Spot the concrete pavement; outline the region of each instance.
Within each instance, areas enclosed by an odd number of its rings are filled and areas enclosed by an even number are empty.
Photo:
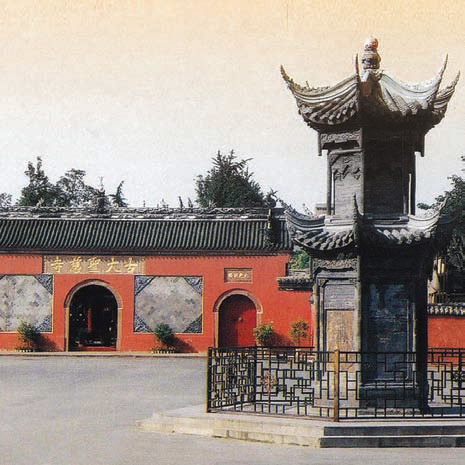
[[[205,396],[205,362],[204,358],[144,357],[38,357],[25,354],[21,356],[0,357],[0,464],[5,465],[177,465],[185,462],[194,465],[270,465],[290,462],[294,465],[358,464],[368,461],[385,465],[405,464],[463,465],[465,451],[459,449],[311,449],[307,447],[263,444],[178,434],[141,432],[136,426],[136,422],[150,417],[154,412],[162,412],[201,404]]]

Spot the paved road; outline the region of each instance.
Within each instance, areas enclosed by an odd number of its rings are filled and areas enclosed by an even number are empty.
[[[15,357],[0,357],[0,464],[5,465],[197,465],[264,465],[285,464],[300,465],[339,464],[343,465],[375,463],[380,465],[403,464],[463,465],[465,461],[465,450],[455,449],[349,449],[317,450],[303,447],[271,445],[190,436],[140,432],[135,425],[136,420],[149,417],[154,412],[203,403],[205,386],[204,379],[205,361],[201,359],[181,359],[161,358],[153,359],[123,358],[51,358],[19,356]]]

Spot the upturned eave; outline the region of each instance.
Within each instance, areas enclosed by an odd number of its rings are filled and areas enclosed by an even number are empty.
[[[353,75],[332,86],[320,87],[312,87],[296,83],[281,66],[281,73],[283,78],[294,97],[300,114],[308,125],[319,132],[336,130],[350,126],[368,126],[382,123],[395,126],[412,127],[425,133],[441,121],[444,116],[449,102],[455,90],[460,74],[444,89],[440,89],[447,63],[447,56],[438,72],[433,79],[419,83],[408,83],[392,77],[381,69],[371,69],[360,72],[357,65]]]

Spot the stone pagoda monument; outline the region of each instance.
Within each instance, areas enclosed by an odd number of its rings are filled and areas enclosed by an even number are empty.
[[[447,59],[433,80],[418,84],[408,84],[395,79],[380,69],[377,39],[370,39],[366,43],[360,67],[356,56],[354,74],[334,86],[315,88],[295,83],[282,68],[282,75],[296,101],[299,112],[306,124],[318,132],[319,154],[327,156],[327,176],[326,215],[318,217],[303,215],[289,208],[287,212],[288,227],[294,242],[310,254],[314,283],[314,304],[315,346],[318,351],[334,350],[365,352],[417,352],[417,370],[426,360],[427,338],[427,280],[431,271],[433,258],[443,227],[439,212],[428,218],[415,217],[416,157],[424,155],[424,141],[426,133],[442,120],[460,75],[447,87],[440,89]],[[379,379],[377,373],[372,373],[373,380]]]

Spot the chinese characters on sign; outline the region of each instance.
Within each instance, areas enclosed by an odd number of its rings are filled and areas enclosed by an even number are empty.
[[[252,270],[250,269],[225,269],[225,282],[252,282]]]
[[[145,262],[144,257],[124,256],[86,256],[82,255],[78,256],[70,255],[52,255],[48,256],[44,256],[44,273],[49,274],[134,274],[141,275],[145,274]]]

